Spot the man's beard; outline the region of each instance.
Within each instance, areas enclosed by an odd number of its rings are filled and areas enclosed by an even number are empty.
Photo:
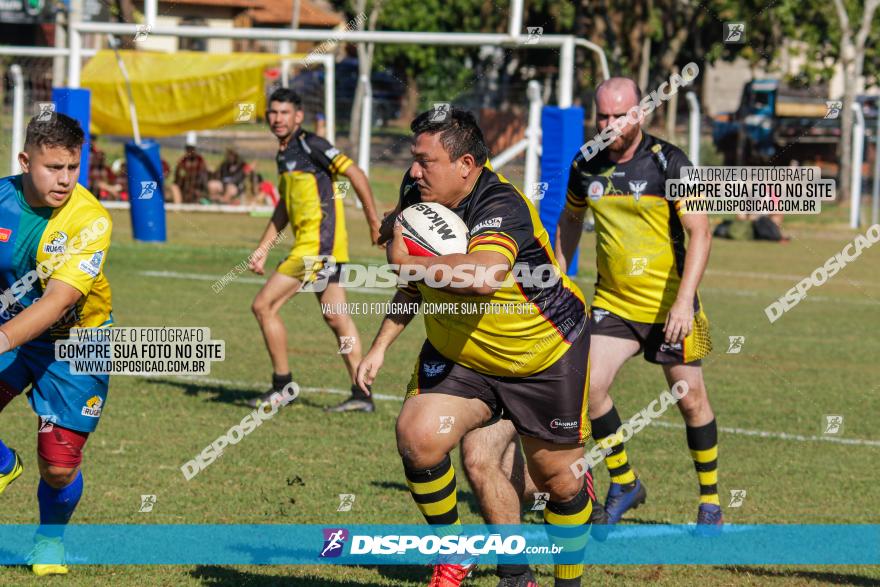
[[[639,133],[639,127],[635,125],[628,125],[623,131],[621,135],[616,138],[608,147],[609,151],[616,153],[623,153],[634,143]]]

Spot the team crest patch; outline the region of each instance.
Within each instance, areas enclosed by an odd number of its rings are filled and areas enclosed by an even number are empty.
[[[441,362],[428,362],[423,364],[423,371],[426,376],[430,377],[434,377],[440,375],[444,372],[446,368],[446,364]]]
[[[641,195],[645,189],[647,185],[647,181],[629,181],[629,187],[636,201],[639,201]]]
[[[80,270],[92,277],[97,277],[100,271],[100,268],[104,253],[103,251],[96,251],[89,261],[81,261],[78,266]]]
[[[292,171],[296,168],[297,164],[297,161],[293,160],[295,161],[286,161],[285,164],[288,171]]]
[[[43,252],[50,254],[62,254],[65,250],[68,239],[68,235],[62,231],[55,231],[50,236],[47,243],[43,246]]]
[[[12,234],[12,230],[10,229],[4,228],[0,228],[0,243],[4,242],[8,242]]]
[[[591,201],[596,201],[600,199],[604,193],[605,189],[604,185],[599,181],[594,181],[589,184],[588,191],[588,196]]]
[[[82,408],[82,415],[90,417],[99,417],[102,411],[103,401],[100,396],[95,396],[91,397],[86,403],[86,406]]]

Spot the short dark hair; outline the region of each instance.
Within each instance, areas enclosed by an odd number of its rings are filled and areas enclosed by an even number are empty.
[[[62,147],[70,151],[81,149],[85,139],[85,134],[77,120],[62,113],[44,112],[30,119],[26,131],[25,148]]]
[[[272,92],[269,98],[269,103],[274,101],[290,103],[294,105],[295,109],[300,110],[302,109],[302,99],[298,93],[288,88],[281,87]]]
[[[410,127],[414,137],[424,133],[434,134],[440,133],[440,142],[452,161],[456,160],[466,154],[471,154],[478,165],[484,165],[489,155],[489,149],[485,142],[483,134],[471,112],[453,107],[448,110],[443,111],[433,108],[417,116],[413,121]]]

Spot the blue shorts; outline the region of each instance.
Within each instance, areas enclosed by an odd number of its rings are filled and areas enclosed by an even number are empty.
[[[30,385],[34,386],[27,395],[32,408],[40,418],[47,418],[56,425],[80,432],[90,433],[95,430],[105,405],[109,384],[109,375],[93,375],[71,374],[69,362],[55,360],[54,346],[43,343],[29,343],[0,355],[0,391],[5,391],[7,395],[19,395]],[[0,411],[4,404],[0,400]]]

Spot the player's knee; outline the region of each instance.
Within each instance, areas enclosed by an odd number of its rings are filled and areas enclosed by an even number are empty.
[[[470,449],[462,451],[462,463],[468,478],[473,485],[480,485],[490,478],[497,478],[497,476],[502,474],[501,455],[492,455],[492,459],[487,451]],[[496,473],[496,475],[491,475],[491,473]]]
[[[70,485],[75,479],[79,468],[60,467],[52,465],[46,465],[41,471],[41,478],[54,489],[61,489]]]
[[[594,401],[603,401],[608,397],[608,393],[612,383],[612,379],[592,373],[590,374],[589,391],[589,399],[591,403]]]
[[[340,330],[350,321],[350,317],[346,314],[342,314],[333,312],[326,312],[322,314],[325,322],[332,330],[336,331]]]
[[[686,395],[681,398],[678,405],[681,412],[685,417],[695,417],[712,411],[706,390],[702,382],[698,382],[689,387]]]
[[[74,479],[83,457],[83,447],[88,437],[88,433],[76,431],[58,426],[55,426],[52,431],[39,433],[37,445],[39,460],[39,466],[41,477],[51,486],[55,488],[63,488],[70,484]]]
[[[560,470],[546,477],[541,490],[550,494],[550,499],[557,502],[566,502],[571,500],[577,496],[583,485],[583,481],[572,474],[570,469],[566,467],[565,470]]]
[[[259,296],[252,301],[251,310],[253,314],[254,314],[258,321],[262,321],[270,315],[271,311],[271,306],[268,301]]]
[[[397,429],[397,441],[398,451],[406,466],[419,469],[433,466],[442,460],[444,454],[443,449],[437,446],[435,434],[426,432],[415,427],[410,427],[405,430]]]

